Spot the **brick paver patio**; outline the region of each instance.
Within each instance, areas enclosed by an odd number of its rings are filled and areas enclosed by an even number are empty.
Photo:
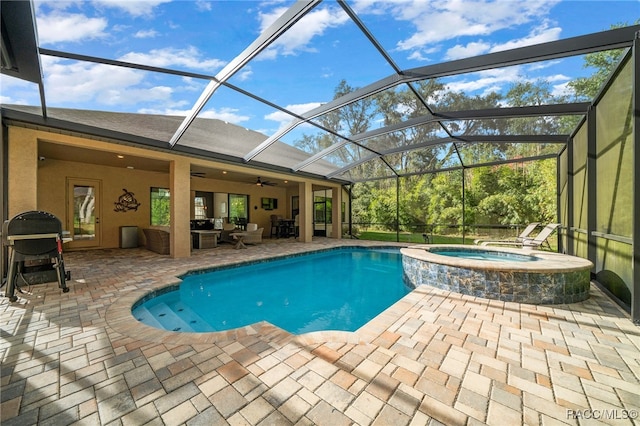
[[[640,327],[634,326],[627,315],[592,283],[590,300],[572,305],[536,306],[474,298],[430,288],[419,287],[355,333],[319,332],[296,337],[264,322],[225,333],[190,334],[159,331],[138,323],[130,314],[131,304],[148,291],[176,282],[175,276],[191,269],[355,243],[320,238],[310,244],[279,240],[237,251],[225,244],[215,249],[196,251],[190,259],[174,259],[140,249],[86,251],[65,254],[66,267],[72,274],[69,293],[62,293],[55,283],[34,286],[13,305],[5,297],[0,304],[1,425],[110,424],[114,425],[173,424],[290,425],[394,425],[639,424],[640,395]],[[362,245],[380,244],[357,241]]]

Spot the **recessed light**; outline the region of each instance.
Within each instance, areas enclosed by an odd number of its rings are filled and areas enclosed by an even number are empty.
[[[284,183],[287,184],[288,182],[288,180],[284,180]]]
[[[125,157],[122,155],[117,155],[117,158],[122,159]]]
[[[134,166],[125,166],[129,169],[134,169]]]
[[[223,174],[227,174],[227,171],[222,171]]]

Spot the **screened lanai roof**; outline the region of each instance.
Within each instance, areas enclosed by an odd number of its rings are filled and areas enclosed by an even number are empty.
[[[568,123],[577,123],[589,108],[590,100],[568,95],[543,98],[522,96],[518,105],[503,97],[491,98],[491,80],[509,74],[512,82],[557,81],[563,67],[584,61],[584,54],[630,47],[640,24],[596,33],[581,33],[536,44],[509,43],[482,50],[483,54],[436,62],[415,60],[426,55],[441,42],[436,33],[444,28],[410,34],[402,31],[402,21],[427,22],[435,26],[444,9],[428,1],[412,8],[415,19],[405,16],[409,9],[400,10],[398,2],[286,2],[267,10],[256,2],[182,2],[181,14],[193,13],[191,34],[184,40],[166,16],[163,42],[150,35],[146,53],[126,48],[127,37],[115,38],[118,31],[129,33],[129,40],[143,36],[146,20],[133,18],[125,24],[103,28],[102,33],[85,37],[108,39],[115,47],[106,54],[96,55],[91,43],[40,40],[37,35],[62,16],[54,7],[44,12],[47,3],[2,2],[2,74],[25,82],[11,99],[40,108],[14,107],[14,111],[40,115],[42,123],[89,122],[122,138],[148,131],[142,136],[162,150],[196,148],[201,155],[349,182],[426,173],[466,167],[556,157],[567,141],[571,126],[558,126],[553,118],[568,117]],[[497,2],[492,5],[514,9],[515,16],[534,20],[538,9],[553,7],[554,2]],[[223,44],[228,57],[200,58],[196,66],[183,55],[199,46]],[[90,84],[95,94],[91,108],[78,108],[75,97],[87,96],[82,87]],[[484,24],[469,17],[477,12],[459,11],[461,25],[469,25],[468,34],[476,34],[470,26]],[[161,110],[154,107],[169,95],[177,107]],[[261,18],[250,21],[237,18],[250,12]],[[302,37],[315,40],[315,44],[299,42]],[[428,40],[418,43],[418,33]],[[62,78],[71,73],[74,82]],[[572,1],[574,8],[585,5]],[[505,28],[518,24],[505,22]]]

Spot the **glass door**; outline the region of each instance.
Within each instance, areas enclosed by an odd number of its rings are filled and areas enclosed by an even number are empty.
[[[238,194],[229,194],[229,222],[233,223],[243,229],[246,229],[246,225],[248,221],[249,211],[249,199],[248,195]]]
[[[314,236],[326,236],[326,203],[323,199],[323,201],[314,201]],[[316,197],[317,199],[322,197]]]
[[[69,179],[67,187],[68,212],[67,217],[67,230],[70,234],[71,241],[66,246],[70,248],[91,247],[96,247],[101,245],[100,220],[99,214],[100,210],[100,181],[79,179]]]
[[[314,236],[324,236],[331,235],[332,229],[332,190],[316,190],[314,193],[314,205],[313,209],[314,213],[313,215],[314,223]]]

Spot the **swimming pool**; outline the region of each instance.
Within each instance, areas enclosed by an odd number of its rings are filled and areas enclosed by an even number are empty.
[[[296,334],[325,330],[355,331],[412,290],[402,280],[402,261],[399,249],[341,248],[280,259],[202,272],[194,272],[181,277],[183,283],[151,293],[133,305],[132,315],[145,324],[172,331],[193,332],[223,331],[265,321]]]

